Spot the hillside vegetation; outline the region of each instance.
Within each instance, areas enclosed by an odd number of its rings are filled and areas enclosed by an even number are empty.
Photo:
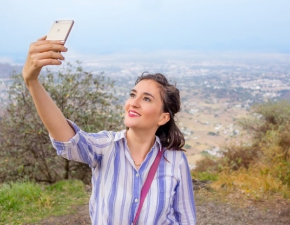
[[[68,180],[64,181],[60,181],[52,185],[46,186],[29,181],[19,182],[21,181],[7,183],[0,185],[0,224],[30,224],[50,216],[62,215],[68,213],[72,213],[74,210],[72,206],[87,204],[88,200],[88,195],[84,190],[84,185],[81,181],[75,180]]]
[[[84,184],[80,180],[86,183],[90,182],[90,168],[84,164],[71,162],[57,156],[51,145],[48,134],[37,114],[28,91],[25,87],[21,74],[11,74],[12,83],[9,92],[9,103],[0,121],[0,224],[20,224],[34,222],[51,215],[59,215],[71,212],[73,205],[81,205],[88,202],[88,195],[84,191]],[[278,196],[290,199],[290,103],[285,101],[254,105],[251,110],[251,117],[240,120],[238,125],[245,131],[243,141],[238,142],[235,140],[230,144],[221,148],[221,157],[208,156],[198,162],[196,167],[192,172],[193,179],[213,181],[209,189],[216,195],[236,193],[236,196],[260,200]],[[67,118],[76,121],[81,128],[90,132],[96,132],[103,129],[118,130],[122,125],[122,111],[115,96],[107,90],[114,90],[114,83],[102,75],[95,75],[83,71],[80,65],[74,66],[69,64],[56,74],[49,71],[41,78],[44,85],[57,104],[62,110]],[[200,198],[202,197],[202,191],[195,195]],[[39,185],[40,182],[51,185]],[[68,179],[76,179],[74,182]]]
[[[237,192],[250,198],[259,199],[268,198],[275,195],[283,196],[285,198],[290,198],[290,106],[289,102],[283,101],[272,102],[254,105],[251,110],[251,117],[240,120],[239,124],[245,132],[246,141],[236,142],[223,147],[221,153],[223,157],[216,157],[208,156],[197,163],[197,167],[192,172],[194,178],[204,180],[213,180],[211,187],[216,190],[228,193]]]
[[[91,177],[91,169],[85,164],[70,161],[58,156],[50,141],[49,135],[38,115],[30,94],[23,81],[22,74],[12,73],[10,77],[11,81],[8,91],[8,101],[2,117],[0,117],[0,182],[14,181],[23,178],[39,182],[52,183],[65,179],[79,179],[89,184]],[[76,123],[80,128],[89,132],[97,132],[101,130],[116,130],[123,126],[122,109],[112,91],[107,90],[114,90],[114,82],[102,74],[94,74],[84,71],[79,63],[73,64],[68,63],[56,73],[48,70],[40,76],[40,80],[47,91],[63,113],[66,118]]]

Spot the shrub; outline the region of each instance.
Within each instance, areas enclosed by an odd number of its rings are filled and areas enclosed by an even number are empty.
[[[204,172],[215,173],[219,171],[220,160],[217,158],[212,157],[208,156],[207,156],[202,159],[203,160],[197,161],[195,169],[192,171],[197,173],[201,172]]]
[[[248,137],[247,143],[233,144],[223,147],[222,154],[223,157],[215,159],[207,157],[197,163],[196,169],[193,170],[193,176],[201,178],[210,177],[209,173],[215,176],[218,174],[218,180],[216,184],[232,189],[246,187],[243,192],[251,192],[251,187],[256,186],[253,190],[257,195],[261,196],[263,192],[274,192],[281,191],[284,197],[290,196],[286,194],[290,187],[290,102],[281,101],[279,102],[271,102],[264,104],[255,105],[252,109],[252,118],[242,119],[239,123],[247,133]],[[262,191],[258,191],[259,187]]]
[[[23,178],[28,178],[40,182],[44,182],[53,183],[59,180],[75,178],[80,179],[87,183],[90,183],[91,171],[87,165],[81,163],[69,161],[57,155],[51,144],[48,133],[41,121],[37,113],[28,90],[23,81],[21,74],[11,74],[12,84],[8,91],[10,101],[0,122],[0,161],[1,165],[0,170],[0,181],[16,180]],[[117,100],[113,95],[114,82],[109,79],[102,74],[97,75],[83,71],[79,64],[75,66],[68,64],[56,73],[49,71],[40,77],[41,82],[52,98],[56,103],[66,118],[75,122],[80,128],[89,132],[97,132],[104,129],[109,130],[123,128],[122,115],[122,107],[113,103]]]
[[[261,151],[253,146],[233,145],[228,145],[230,146],[225,146],[222,152],[223,158],[222,162],[223,166],[224,167],[228,168],[231,170],[238,170],[242,168],[248,169],[251,164],[255,163],[255,161],[257,161]]]

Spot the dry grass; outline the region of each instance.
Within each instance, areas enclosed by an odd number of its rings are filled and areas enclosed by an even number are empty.
[[[263,200],[271,198],[274,196],[279,196],[285,198],[290,198],[290,190],[287,186],[282,183],[282,181],[268,174],[264,174],[260,172],[256,167],[255,169],[251,169],[247,170],[243,169],[229,173],[225,171],[219,174],[219,178],[217,182],[212,183],[211,187],[215,190],[223,193],[226,195],[233,193],[239,193],[247,198],[258,200]]]

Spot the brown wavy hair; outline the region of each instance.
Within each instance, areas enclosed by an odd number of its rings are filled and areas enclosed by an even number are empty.
[[[145,72],[136,79],[135,85],[137,85],[140,81],[145,80],[153,80],[159,84],[161,97],[163,105],[163,112],[169,113],[171,119],[167,123],[159,127],[155,133],[159,138],[163,147],[164,147],[168,150],[179,150],[184,151],[182,148],[185,143],[184,135],[177,126],[175,120],[175,114],[179,112],[181,107],[180,96],[179,90],[177,89],[175,85],[171,85],[163,74],[160,73],[152,74]]]

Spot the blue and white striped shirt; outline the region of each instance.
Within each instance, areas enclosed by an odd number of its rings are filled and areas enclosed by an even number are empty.
[[[90,216],[93,225],[128,225],[132,223],[138,207],[142,187],[147,177],[150,168],[161,146],[158,136],[154,145],[137,171],[127,145],[125,134],[125,130],[119,132],[103,131],[96,133],[87,133],[81,130],[74,123],[70,122],[77,134],[67,142],[60,142],[56,141],[51,138],[53,145],[57,150],[57,154],[71,160],[83,162],[89,165],[92,169],[92,192],[90,200]],[[162,156],[160,163],[149,191],[142,207],[138,222],[139,225],[172,225],[179,224],[194,225],[196,221],[196,215],[192,182],[189,168],[185,154],[181,151],[166,150],[164,154],[168,162]]]

